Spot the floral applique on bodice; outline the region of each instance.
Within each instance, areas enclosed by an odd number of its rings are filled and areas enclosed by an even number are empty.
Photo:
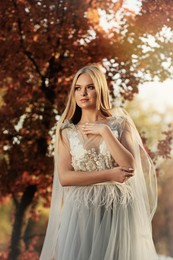
[[[89,149],[85,149],[83,144],[80,139],[79,134],[77,131],[70,131],[69,134],[69,139],[71,151],[72,159],[72,165],[75,171],[85,171],[83,172],[90,171],[97,171],[105,169],[113,168],[116,164],[111,155],[108,151],[105,142],[102,140],[98,146],[99,147],[92,147]],[[118,134],[117,130],[115,134]]]
[[[70,148],[70,152],[72,156],[72,165],[75,171],[97,171],[105,169],[113,168],[117,165],[107,148],[105,143],[104,140],[98,140],[98,142],[93,141],[92,143],[92,140],[87,140],[87,137],[85,141],[84,141],[81,135],[81,133],[76,126],[69,122],[67,122],[68,132],[67,130],[67,135],[69,142]],[[120,133],[118,130],[119,124],[115,124],[115,121],[110,120],[110,117],[108,120],[108,124],[116,137],[118,138],[120,137]],[[90,142],[89,146],[87,149],[86,147],[88,142]]]
[[[81,133],[78,127],[68,121],[65,121],[61,129],[66,129],[66,136],[68,140],[70,149],[71,157],[71,163],[75,171],[80,171],[85,173],[94,171],[98,171],[112,168],[117,166],[117,164],[111,155],[106,146],[105,141],[97,136],[96,137],[92,136],[88,138],[84,138]],[[132,198],[130,186],[125,184],[107,182],[88,186],[77,186],[65,187],[65,190],[68,190],[68,194],[71,198],[73,196],[75,201],[80,204],[81,203],[97,205],[97,206],[106,204],[108,208],[113,202],[118,201],[123,204],[127,203]],[[121,117],[117,119],[114,117],[109,117],[106,123],[110,128],[115,136],[120,139],[122,131],[124,119]],[[123,196],[119,195],[123,193]]]

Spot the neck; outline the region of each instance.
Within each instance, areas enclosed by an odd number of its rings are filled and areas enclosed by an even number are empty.
[[[95,122],[99,120],[104,118],[104,117],[103,114],[102,116],[100,112],[93,110],[95,111],[85,111],[87,110],[83,111],[82,109],[82,114],[79,124],[83,124],[91,122]]]

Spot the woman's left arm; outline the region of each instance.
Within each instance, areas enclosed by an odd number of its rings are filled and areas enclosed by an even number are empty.
[[[86,124],[83,128],[83,133],[86,134],[92,134],[101,135],[105,142],[109,151],[116,162],[119,166],[126,167],[134,169],[135,167],[134,149],[133,144],[131,132],[131,130],[127,122],[125,120],[124,125],[125,123],[124,127],[120,140],[118,140],[113,133],[109,126],[105,124],[100,124],[90,123]]]

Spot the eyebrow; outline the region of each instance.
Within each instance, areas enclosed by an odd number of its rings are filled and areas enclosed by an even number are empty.
[[[95,85],[93,83],[90,83],[85,86]],[[74,86],[81,86],[83,85],[77,84]]]

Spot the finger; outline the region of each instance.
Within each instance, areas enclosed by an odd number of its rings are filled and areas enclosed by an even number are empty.
[[[129,178],[125,176],[124,176],[123,178],[123,182],[124,182]]]
[[[124,181],[127,181],[130,177],[134,176],[129,174],[124,176]]]
[[[121,170],[128,173],[133,173],[134,171],[134,169],[129,167],[130,168],[125,167],[121,167]]]
[[[131,167],[128,167],[122,166],[120,168],[124,170],[135,170]]]
[[[127,181],[128,178],[126,177],[125,176],[123,182]]]
[[[90,129],[93,127],[89,125],[83,125],[82,128],[83,130]]]
[[[95,127],[90,125],[85,125],[83,126],[82,127],[83,132],[84,131],[87,131],[90,130],[88,131],[95,130]]]
[[[87,126],[83,126],[82,129],[84,131],[92,130],[92,128]]]
[[[125,177],[128,178],[132,177],[134,175],[132,174],[128,173],[130,174],[126,174]]]
[[[88,134],[94,134],[94,132],[92,130],[88,129],[84,129],[82,130],[83,134],[87,135]]]

